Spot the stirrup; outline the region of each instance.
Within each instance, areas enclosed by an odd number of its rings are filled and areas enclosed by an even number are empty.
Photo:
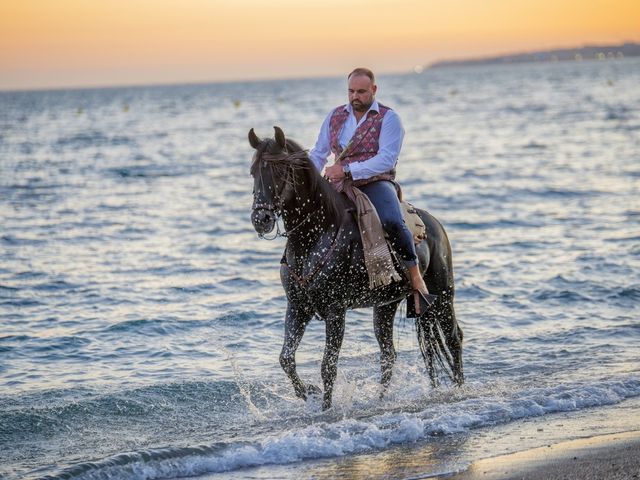
[[[422,315],[435,303],[438,298],[438,295],[429,294],[425,295],[415,289],[407,298],[407,318],[418,318]]]

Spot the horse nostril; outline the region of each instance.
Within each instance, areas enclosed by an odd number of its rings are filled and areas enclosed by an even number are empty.
[[[255,229],[261,236],[271,232],[275,226],[276,222],[276,217],[274,213],[268,210],[263,209],[253,210],[251,217],[252,223]]]
[[[269,223],[271,220],[271,213],[267,211],[263,210],[257,210],[259,211],[254,211],[252,215],[252,219],[255,225],[256,224],[261,225]]]

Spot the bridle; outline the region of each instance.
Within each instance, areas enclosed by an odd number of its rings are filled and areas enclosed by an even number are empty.
[[[259,173],[260,182],[263,192],[266,191],[264,178],[262,169],[258,162],[264,162],[269,168],[272,181],[275,187],[274,165],[285,165],[286,171],[281,188],[272,195],[272,203],[263,203],[257,202],[255,190],[253,193],[254,197],[252,207],[252,211],[262,210],[271,213],[276,219],[276,231],[273,237],[268,237],[263,234],[257,234],[260,239],[273,240],[279,236],[287,237],[305,223],[316,213],[317,209],[310,212],[299,222],[293,227],[288,230],[281,229],[278,221],[283,217],[284,207],[284,195],[285,190],[289,185],[293,186],[294,192],[297,194],[295,178],[295,167],[307,168],[306,164],[302,163],[302,159],[308,159],[307,151],[304,150],[291,153],[285,152],[278,154],[274,154],[258,151],[254,160],[256,166]]]

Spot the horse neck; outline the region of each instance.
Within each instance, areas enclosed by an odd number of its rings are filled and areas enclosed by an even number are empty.
[[[292,240],[310,247],[321,237],[327,233],[332,234],[340,228],[343,220],[345,206],[340,194],[312,167],[299,172],[295,182],[296,186],[294,198],[285,205],[285,212],[283,219],[286,231],[290,232],[289,236]]]

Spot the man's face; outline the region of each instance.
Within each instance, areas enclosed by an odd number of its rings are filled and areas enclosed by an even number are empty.
[[[365,75],[357,75],[349,78],[348,83],[348,93],[349,101],[354,111],[361,112],[366,112],[370,107],[374,101],[377,86],[373,84],[370,78]]]

